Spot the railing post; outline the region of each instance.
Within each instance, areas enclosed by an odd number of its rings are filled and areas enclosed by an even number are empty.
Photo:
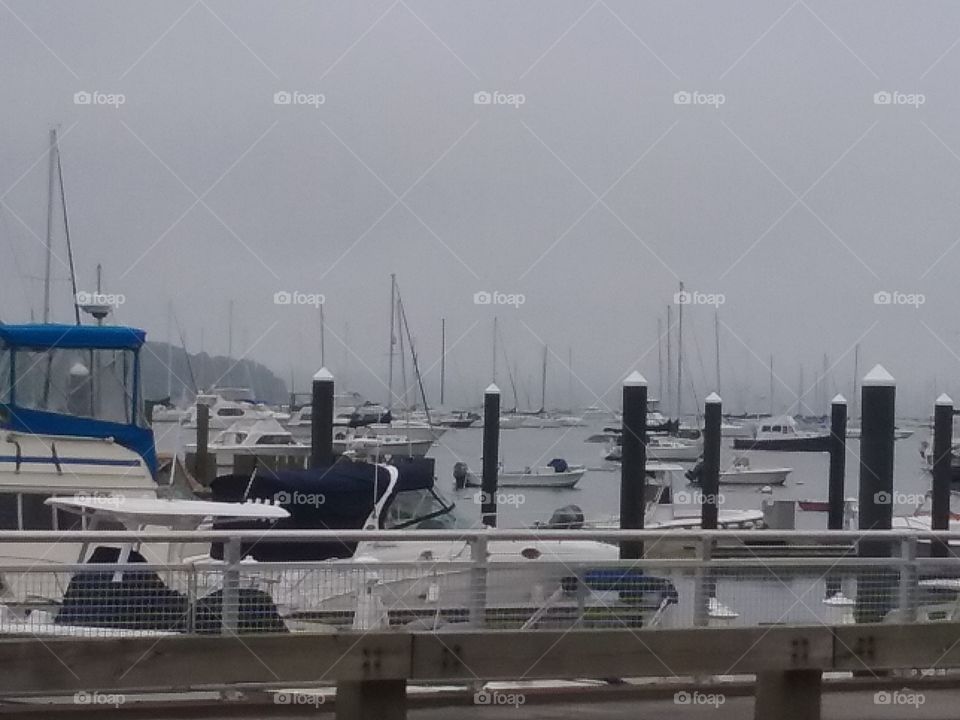
[[[239,537],[231,537],[224,546],[224,558],[226,565],[224,573],[223,584],[221,614],[221,625],[223,633],[235,634],[238,628],[239,612],[240,569],[241,553],[241,542]]]
[[[899,596],[900,620],[905,623],[916,622],[917,608],[917,589],[918,577],[916,568],[917,550],[917,539],[915,535],[901,540],[900,555]]]
[[[470,541],[472,566],[470,572],[470,585],[468,602],[469,612],[469,623],[471,627],[480,628],[486,626],[486,594],[488,550],[487,536],[482,536]]]
[[[693,625],[697,627],[707,626],[709,622],[709,602],[713,593],[712,586],[712,572],[709,566],[712,556],[714,541],[713,536],[701,536],[698,557],[700,563],[695,572],[694,607]]]

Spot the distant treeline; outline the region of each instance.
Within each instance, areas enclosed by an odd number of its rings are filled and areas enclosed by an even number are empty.
[[[211,356],[205,353],[188,354],[181,347],[173,346],[170,352],[170,394],[175,403],[192,400],[195,393],[194,383],[201,390],[214,386],[225,387],[246,387],[252,389],[256,399],[271,403],[287,402],[288,392],[285,382],[278,377],[266,366],[248,359],[236,360],[222,356]],[[168,396],[168,346],[164,342],[147,342],[141,354],[144,396],[148,400],[158,400]]]

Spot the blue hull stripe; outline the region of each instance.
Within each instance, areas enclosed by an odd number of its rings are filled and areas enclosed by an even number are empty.
[[[128,467],[136,467],[140,465],[142,461],[136,460],[84,458],[59,458],[40,456],[22,456],[19,460],[19,464],[24,464],[77,465],[109,466]],[[15,456],[0,456],[0,462],[17,463],[19,459]]]

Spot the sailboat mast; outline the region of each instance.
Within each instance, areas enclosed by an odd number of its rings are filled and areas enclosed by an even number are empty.
[[[852,410],[852,416],[857,417],[856,409],[858,406],[858,391],[859,369],[859,344],[856,344],[854,350],[854,361],[853,384],[853,391],[851,400]]]
[[[446,354],[445,331],[445,318],[441,318],[441,346],[440,369],[440,403],[441,407],[444,406],[445,386],[445,360]]]
[[[719,309],[715,309],[715,350],[716,372],[716,391],[719,395],[722,393],[721,388],[720,353],[719,315]]]
[[[393,402],[393,380],[394,358],[395,332],[395,324],[396,310],[395,306],[396,284],[396,278],[395,274],[391,274],[390,320],[390,332],[388,362],[388,389],[387,410],[391,409]]]
[[[662,401],[664,384],[663,379],[663,358],[662,335],[662,321],[658,316],[657,323],[657,333],[658,363],[658,399]]]
[[[53,232],[53,211],[55,179],[57,133],[56,129],[51,129],[49,135],[48,199],[46,234],[45,270],[44,279],[43,323],[50,323],[51,295],[51,275]]]
[[[79,326],[81,324],[80,313],[80,306],[78,300],[78,293],[75,264],[68,220],[68,214],[63,177],[62,165],[62,161],[59,149],[58,140],[55,140],[56,144],[56,160],[58,180],[66,245],[67,247],[69,267],[75,319],[75,324]]]
[[[228,351],[227,355],[231,360],[233,357],[233,332],[234,302],[232,298],[228,304]]]
[[[493,349],[492,356],[492,382],[496,385],[497,377],[497,316],[494,316],[493,321],[493,343],[492,345]]]
[[[672,395],[672,386],[671,382],[672,374],[672,307],[668,304],[666,310],[667,314],[666,345],[666,389],[668,397],[666,398],[667,402],[665,406],[668,412],[672,412],[674,405]]]
[[[678,304],[678,322],[677,345],[677,388],[676,407],[678,420],[682,415],[682,362],[683,318],[683,302]],[[679,297],[683,298],[684,286],[680,281],[679,288]]]
[[[321,367],[326,367],[325,356],[325,323],[324,306],[322,302],[320,305],[320,343]]]
[[[568,347],[568,406],[572,415],[573,413],[574,406],[573,399],[573,371],[572,366],[573,362],[572,355],[572,347]]]
[[[547,375],[547,359],[548,347],[544,344],[542,367],[541,398],[541,407],[540,412],[543,413],[546,411],[546,405],[545,401],[546,395]]]
[[[773,416],[774,412],[774,359],[771,353],[769,364],[769,385],[770,407],[770,415]]]

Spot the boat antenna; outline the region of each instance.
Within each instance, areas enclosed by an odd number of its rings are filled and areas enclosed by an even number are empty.
[[[721,384],[720,355],[719,306],[715,310],[714,326],[715,334],[715,353],[716,375],[716,393],[722,395]]]
[[[441,318],[441,345],[440,368],[440,402],[441,408],[444,404],[445,378],[446,343],[445,322],[445,318]]]
[[[657,323],[657,337],[658,359],[658,400],[663,400],[663,393],[664,385],[663,372],[662,321],[658,316]]]
[[[544,345],[542,366],[541,389],[541,407],[538,414],[545,414],[546,410],[545,405],[547,378],[546,376],[547,372],[547,361],[548,347],[545,343]]]
[[[52,260],[53,211],[56,159],[57,133],[56,129],[51,129],[49,133],[49,139],[48,196],[46,234],[45,268],[44,281],[43,324],[50,323],[51,268]],[[45,408],[47,389],[45,386],[44,399]]]
[[[677,414],[678,419],[682,416],[682,364],[683,320],[683,304],[681,301],[678,306],[677,354],[677,396],[676,400]],[[684,289],[684,285],[681,281],[679,284],[679,297],[683,298]]]
[[[73,251],[69,227],[67,205],[65,195],[65,187],[63,179],[62,162],[56,132],[54,131],[54,141],[56,144],[56,157],[59,186],[66,245],[67,249],[75,319],[75,324],[79,326],[81,323],[76,274]]]
[[[492,383],[496,385],[497,377],[497,339],[498,329],[497,316],[494,314],[493,321],[493,336],[492,359]]]
[[[320,343],[321,367],[326,367],[325,358],[325,325],[324,306],[322,302],[320,305]]]

